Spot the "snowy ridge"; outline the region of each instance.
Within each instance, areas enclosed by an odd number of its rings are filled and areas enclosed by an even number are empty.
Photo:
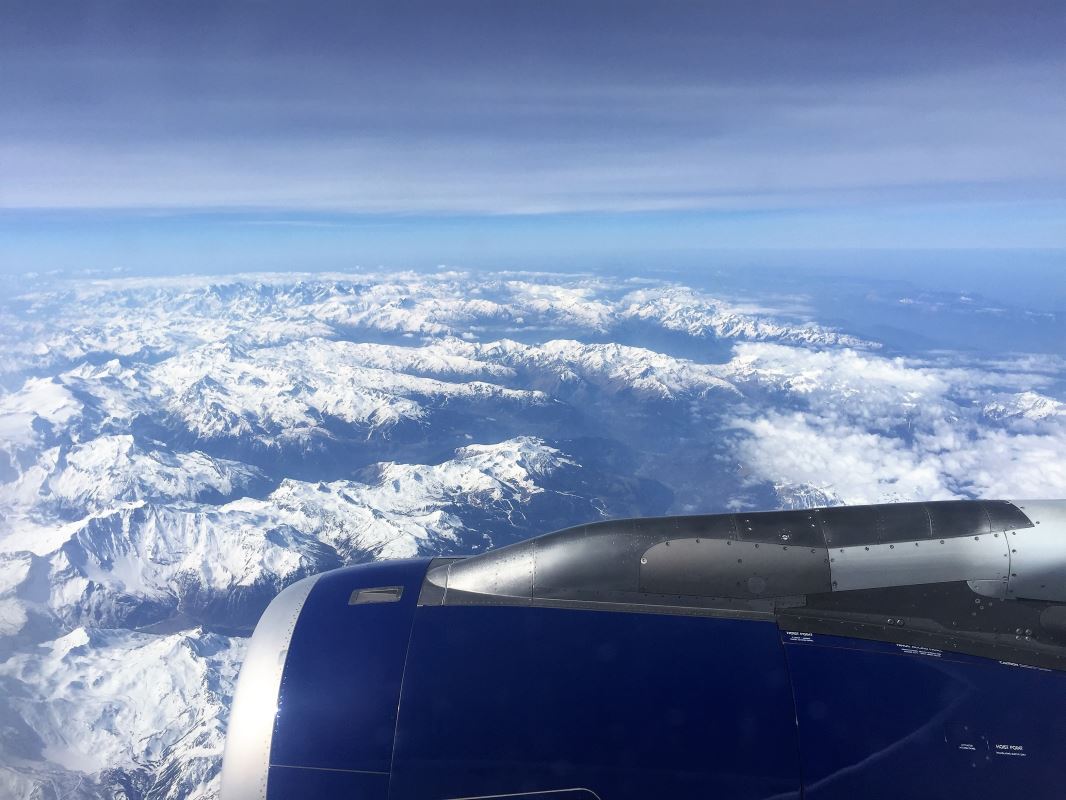
[[[160,279],[151,285],[142,278],[76,283],[63,292],[41,291],[18,298],[17,303],[31,314],[0,330],[0,344],[5,344],[6,373],[33,368],[56,371],[102,354],[138,361],[155,361],[213,342],[229,342],[242,347],[271,347],[312,337],[341,338],[352,328],[423,337],[474,335],[476,330],[554,329],[604,334],[633,321],[702,338],[767,340],[823,346],[877,346],[808,321],[793,325],[774,317],[773,313],[753,314],[723,300],[669,282],[620,293],[618,283],[598,278],[549,275],[515,277],[443,271],[434,275],[407,273],[313,276],[257,275],[228,278],[195,277]]]
[[[1066,404],[1032,391],[1026,391],[1003,397],[985,405],[983,410],[986,416],[994,420],[1019,419],[1033,421],[1041,421],[1059,417],[1066,417]]]
[[[756,341],[774,341],[811,346],[839,346],[877,348],[878,344],[811,323],[796,326],[784,324],[771,318],[745,313],[721,300],[681,287],[654,290],[640,290],[627,295],[622,301],[625,306],[621,313],[623,318],[652,322],[668,330],[682,332],[694,337],[703,338],[710,337]]]
[[[26,507],[42,501],[53,504],[63,516],[81,517],[123,503],[145,500],[157,501],[205,499],[210,496],[223,498],[244,492],[252,485],[265,479],[259,470],[237,462],[213,458],[199,452],[175,453],[159,447],[146,449],[138,445],[131,434],[103,436],[69,447],[56,447],[43,451],[35,464],[24,472],[17,481],[0,485],[0,508]],[[13,521],[8,519],[0,524],[0,540]]]

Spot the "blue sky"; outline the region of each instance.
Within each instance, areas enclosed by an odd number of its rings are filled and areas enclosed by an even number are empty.
[[[715,249],[1062,249],[1066,242],[1066,6],[1060,3],[532,2],[220,3],[7,3],[0,41],[0,271],[59,269],[191,270],[495,262],[518,266],[633,258],[692,258]]]

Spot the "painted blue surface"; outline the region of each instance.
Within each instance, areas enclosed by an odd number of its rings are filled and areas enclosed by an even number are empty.
[[[770,622],[540,608],[447,606],[418,608],[403,689],[390,799],[414,800],[528,792],[583,787],[608,800],[798,797],[799,778],[794,708],[777,627]]]
[[[1050,800],[1064,796],[1066,740],[1066,674],[928,648],[789,631],[765,621],[509,606],[416,606],[427,562],[386,562],[327,573],[312,590],[294,632],[283,677],[268,782],[268,799],[435,800],[493,795],[632,800],[659,798],[799,799],[801,780],[806,800],[906,800],[958,796],[973,800]],[[400,602],[349,606],[353,589],[403,585]]]
[[[398,701],[412,619],[427,561],[385,562],[324,573],[309,594],[294,631],[282,679],[271,754],[271,765],[310,767],[320,770],[355,770],[387,776],[390,767]],[[309,782],[335,780],[306,770],[271,772],[269,798],[337,796],[331,793],[316,795],[309,790],[296,796],[283,789],[305,773]],[[350,606],[348,602],[353,589],[396,585],[405,587],[399,602]],[[361,799],[363,794],[345,795]]]
[[[794,690],[800,733],[805,796],[809,800],[889,800],[956,797],[972,800],[1014,798],[1049,800],[1066,797],[1066,674],[936,650],[830,636],[783,634]]]

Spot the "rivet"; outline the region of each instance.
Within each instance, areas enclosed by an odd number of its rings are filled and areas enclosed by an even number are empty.
[[[645,557],[641,557],[640,562],[642,564],[647,564],[648,562],[647,558]]]
[[[869,551],[871,547],[867,546],[865,548],[866,551]]]

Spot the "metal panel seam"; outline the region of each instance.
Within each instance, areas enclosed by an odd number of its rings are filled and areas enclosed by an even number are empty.
[[[792,670],[788,655],[788,650],[782,637],[781,620],[775,615],[778,643],[782,653],[782,657],[789,683],[790,693],[792,700],[795,725],[795,736],[797,775],[799,786],[799,800],[805,800],[805,782],[803,772],[803,760],[800,723],[798,713],[798,706]]]
[[[400,713],[403,700],[403,693],[407,670],[411,644],[413,637],[416,619],[419,613],[420,606],[416,603],[413,609],[407,643],[404,656],[404,664],[398,694],[392,745],[390,756],[386,796],[391,798],[391,786],[400,720]],[[448,568],[450,577],[451,564]]]

